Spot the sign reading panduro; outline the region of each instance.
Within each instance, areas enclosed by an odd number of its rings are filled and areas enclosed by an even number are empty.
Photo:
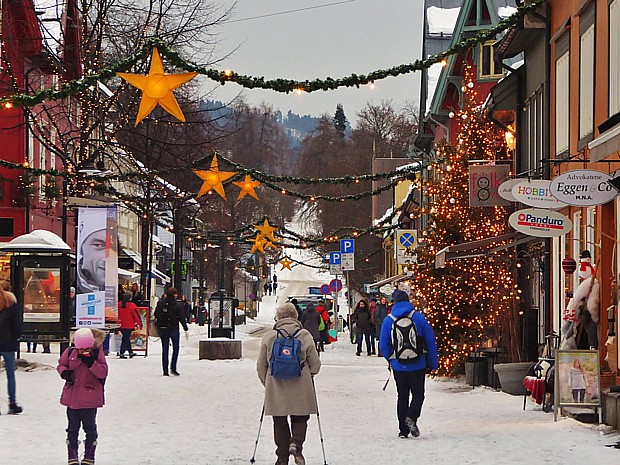
[[[607,181],[611,180],[611,176],[605,173],[594,170],[571,170],[553,179],[550,185],[550,189],[553,196],[557,199],[569,205],[583,207],[600,205],[611,201],[619,192]]]
[[[539,209],[524,209],[514,212],[509,218],[509,224],[516,230],[525,234],[536,237],[557,237],[567,234],[572,228],[572,222],[565,216],[555,211]]]

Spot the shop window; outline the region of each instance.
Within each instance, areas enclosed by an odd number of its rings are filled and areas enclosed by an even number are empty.
[[[490,41],[480,45],[479,73],[480,79],[489,79],[491,78],[496,79],[503,76],[502,61],[495,59],[494,49],[493,45],[495,41]]]
[[[556,58],[555,65],[555,153],[557,157],[567,151],[569,147],[569,116],[570,78],[569,67],[570,59],[569,44],[570,36],[567,30],[557,41],[555,47],[555,54]]]
[[[0,237],[14,237],[14,219],[12,218],[0,218]]]
[[[620,0],[612,0],[609,6],[609,115],[610,117],[620,112]]]
[[[580,56],[579,60],[580,64],[579,77],[579,138],[580,140],[593,133],[594,123],[593,113],[594,109],[594,76],[595,44],[594,5],[590,5],[580,17]]]

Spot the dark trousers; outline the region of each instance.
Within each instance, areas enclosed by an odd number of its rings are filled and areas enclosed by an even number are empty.
[[[171,341],[173,348],[172,358],[170,364],[170,371],[177,371],[177,363],[179,352],[179,344],[180,334],[178,329],[160,328],[159,332],[162,345],[162,366],[164,374],[168,374],[169,352],[169,345]]]
[[[409,417],[415,421],[419,418],[424,400],[426,369],[414,371],[393,371],[396,384],[398,397],[397,404],[397,412],[400,432],[408,435],[409,429],[405,422],[406,417]],[[410,395],[412,396],[410,402]]]
[[[307,423],[309,419],[309,415],[303,416],[295,416],[291,415],[291,425],[289,429],[288,416],[273,416],[274,432],[274,440],[277,447],[276,452],[278,461],[288,465],[289,451],[289,447],[291,443],[296,443],[298,452],[302,451],[304,442],[306,437]]]
[[[357,354],[361,353],[362,349],[362,338],[364,338],[366,342],[366,346],[368,355],[370,355],[372,351],[371,344],[371,335],[367,333],[365,334],[358,332],[356,336],[357,336]]]
[[[320,350],[323,351],[324,351],[324,346],[327,341],[328,343],[328,329],[326,328],[320,331],[320,338],[319,342]]]
[[[86,409],[75,409],[67,408],[68,426],[66,430],[67,434],[67,439],[70,445],[75,445],[77,448],[80,425],[82,426],[86,435],[85,444],[87,448],[93,444],[97,439],[98,435],[97,433],[96,418],[97,410],[96,408]]]
[[[120,355],[124,355],[124,354],[126,350],[130,355],[133,351],[131,345],[130,338],[133,331],[133,329],[129,329],[121,328],[120,330],[122,335],[122,339],[120,349]]]

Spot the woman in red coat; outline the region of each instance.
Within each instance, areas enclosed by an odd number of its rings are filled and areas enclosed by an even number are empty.
[[[119,356],[122,359],[128,358],[124,354],[126,349],[129,352],[129,358],[136,356],[131,347],[130,337],[133,331],[137,329],[142,329],[142,322],[137,309],[137,305],[131,302],[132,296],[131,292],[125,293],[121,302],[119,302],[118,311],[120,322],[120,330],[122,334],[122,339]]]

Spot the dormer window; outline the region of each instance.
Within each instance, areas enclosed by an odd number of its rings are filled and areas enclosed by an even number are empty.
[[[479,64],[479,75],[480,79],[497,79],[503,77],[503,71],[501,61],[495,59],[493,46],[496,41],[488,41],[480,45]]]

